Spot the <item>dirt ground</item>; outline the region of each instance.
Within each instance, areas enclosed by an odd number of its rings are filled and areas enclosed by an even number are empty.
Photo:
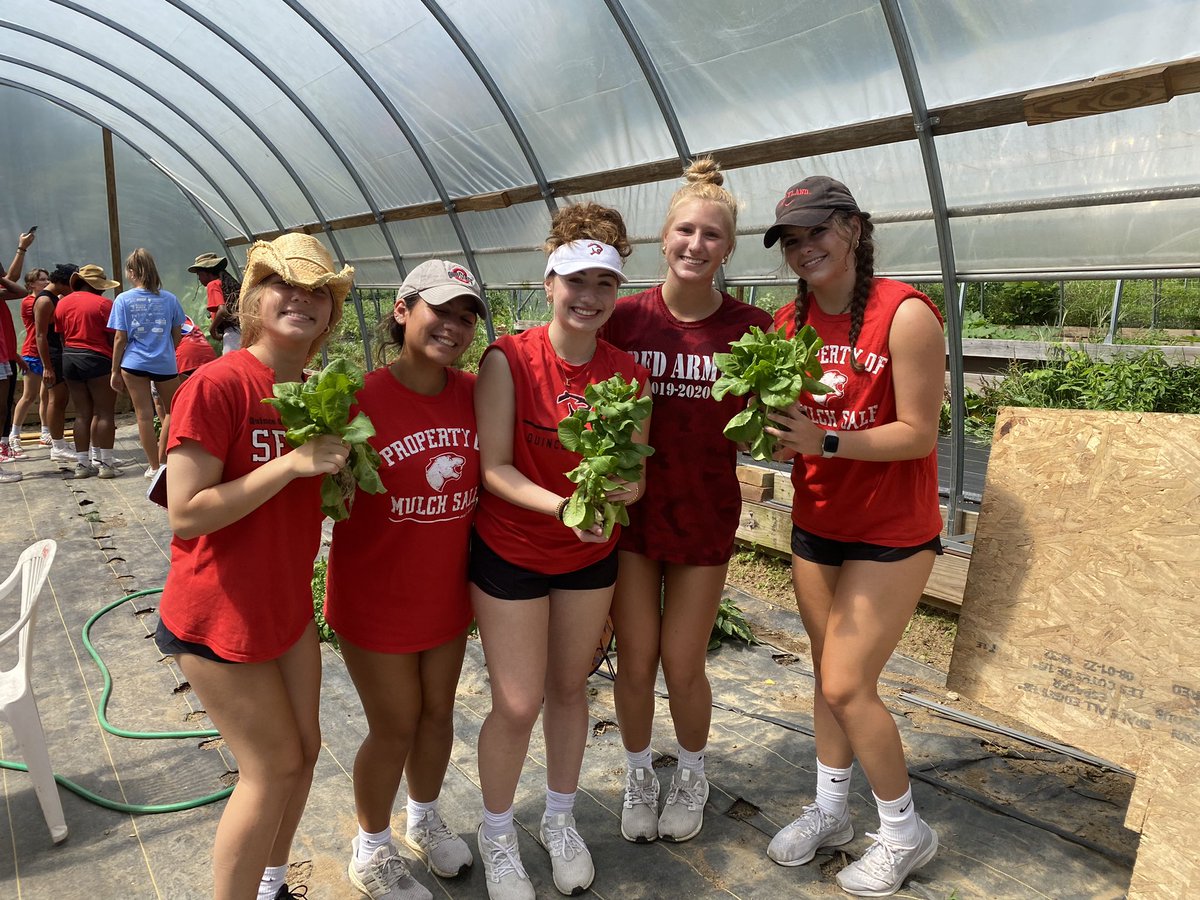
[[[769,603],[787,609],[795,608],[789,565],[785,560],[747,550],[736,552],[730,564],[727,579],[728,583]],[[898,646],[899,653],[931,666],[944,673],[948,671],[957,625],[956,616],[920,604]],[[770,642],[782,647],[775,639]]]

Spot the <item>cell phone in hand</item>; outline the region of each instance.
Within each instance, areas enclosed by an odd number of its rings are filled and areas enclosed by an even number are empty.
[[[36,232],[39,226],[35,225],[29,228],[26,233],[31,234],[37,233]]]

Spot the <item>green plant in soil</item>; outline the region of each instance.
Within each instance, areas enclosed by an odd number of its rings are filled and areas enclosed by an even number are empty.
[[[566,506],[563,518],[565,525],[587,530],[597,521],[603,522],[605,538],[610,537],[616,524],[627,525],[629,521],[625,504],[608,502],[605,495],[625,483],[639,482],[643,469],[642,460],[655,452],[651,446],[633,441],[633,434],[641,431],[643,422],[650,414],[652,402],[649,397],[639,397],[639,382],[626,383],[620,375],[614,375],[611,379],[585,387],[585,398],[591,409],[577,409],[559,423],[557,436],[565,449],[581,454],[581,462],[566,476],[577,485]]]
[[[369,493],[383,493],[386,489],[378,475],[380,457],[367,441],[376,432],[368,416],[360,411],[351,422],[349,414],[356,394],[363,386],[363,372],[353,361],[337,359],[329,363],[321,372],[302,383],[292,382],[278,383],[273,386],[274,397],[261,401],[278,409],[289,445],[295,448],[322,434],[338,435],[351,447],[347,465],[336,474],[324,477],[321,486],[322,511],[336,522],[347,518],[356,486]]]
[[[325,619],[323,609],[326,591],[326,580],[328,563],[325,557],[315,560],[311,585],[312,590],[314,619],[318,630],[319,641],[332,644],[335,648],[339,646],[338,638]]]
[[[737,341],[730,344],[730,352],[713,354],[714,363],[722,373],[713,386],[712,397],[719,401],[729,394],[749,397],[746,407],[730,419],[723,432],[729,440],[748,445],[750,454],[756,460],[771,459],[776,439],[763,429],[771,423],[768,417],[772,411],[786,409],[794,403],[803,389],[815,394],[825,394],[831,389],[819,381],[824,373],[817,356],[823,343],[813,328],[806,325],[790,340],[781,332],[764,332],[756,326]]]
[[[718,647],[725,638],[729,638],[742,641],[750,645],[759,643],[742,611],[730,598],[723,598],[720,602],[707,650],[712,650]]]

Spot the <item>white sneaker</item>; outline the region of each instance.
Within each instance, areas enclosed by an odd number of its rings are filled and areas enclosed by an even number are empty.
[[[12,458],[16,459],[24,456],[21,439],[19,435],[12,435],[9,439],[8,444]]]
[[[76,462],[72,471],[74,479],[84,479],[98,474],[99,470],[97,466]]]
[[[148,466],[144,473],[144,478],[152,480],[156,476],[158,471],[158,467]]]
[[[15,483],[20,482],[23,477],[21,472],[0,468],[0,484]]]
[[[59,449],[55,448],[50,451],[50,461],[57,463],[60,470],[73,470],[77,462],[76,452],[69,449]]]
[[[703,825],[703,810],[709,794],[709,786],[705,776],[697,774],[686,768],[679,768],[673,777],[670,788],[659,819],[659,835],[662,839],[678,842],[689,840],[699,833]]]
[[[539,831],[539,840],[550,854],[554,884],[561,893],[570,896],[581,894],[589,887],[594,878],[594,868],[590,852],[575,826],[574,815],[560,813],[548,818],[543,818]]]
[[[53,447],[53,441],[49,433],[50,432],[42,432],[39,437],[38,442],[39,445],[45,447]]]
[[[658,805],[660,785],[655,771],[639,767],[635,769],[626,768],[626,780],[623,806],[621,816],[621,833],[625,839],[632,842],[645,843],[656,841],[659,835],[659,824]]]
[[[465,841],[449,829],[437,810],[429,810],[415,822],[409,822],[405,836],[405,841],[438,877],[453,878],[466,872],[473,865],[473,857]]]
[[[432,893],[417,881],[412,875],[405,860],[397,855],[395,846],[390,843],[377,849],[366,864],[357,863],[357,852],[359,841],[357,837],[352,840],[352,853],[347,872],[352,885],[373,900],[432,900]]]
[[[477,844],[483,865],[489,900],[536,900],[535,890],[521,862],[517,837],[515,831],[492,840],[484,836],[482,823],[477,830]]]
[[[784,866],[799,866],[810,862],[820,849],[841,846],[853,840],[854,832],[848,813],[842,818],[837,818],[826,813],[815,803],[804,807],[802,815],[780,830],[772,839],[767,850],[768,857],[778,864]]]
[[[923,820],[918,820],[920,835],[918,845],[909,849],[889,847],[875,834],[866,834],[875,841],[860,859],[843,868],[837,875],[837,880],[842,889],[852,895],[870,897],[882,897],[894,894],[911,872],[929,862],[935,856],[938,846],[937,833]]]
[[[121,476],[122,472],[112,464],[104,462],[100,462],[96,466],[98,477],[102,479],[111,479]]]

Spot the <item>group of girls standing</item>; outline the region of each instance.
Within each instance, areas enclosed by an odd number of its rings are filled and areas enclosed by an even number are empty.
[[[99,265],[60,264],[52,270],[33,268],[25,275],[27,294],[20,307],[26,334],[20,357],[25,381],[23,394],[16,407],[11,430],[4,428],[4,457],[18,459],[24,456],[20,431],[28,410],[37,402],[42,429],[39,444],[50,447],[50,460],[76,478],[120,476],[120,467],[133,461],[115,457],[115,410],[118,393],[129,392],[136,416],[140,442],[148,460],[147,477],[155,475],[166,449],[154,427],[155,407],[150,388],[154,384],[162,402],[163,435],[169,427],[168,409],[178,380],[176,349],[186,317],[176,296],[164,289],[152,254],[140,247],[127,256],[125,273],[134,287],[111,300],[104,294],[122,283],[110,279]],[[68,398],[74,407],[73,449],[65,442],[65,415]]]
[[[456,877],[474,864],[471,848],[443,818],[437,805],[453,742],[453,705],[470,619],[478,623],[493,701],[476,747],[483,811],[475,838],[490,900],[528,900],[537,894],[522,861],[513,806],[533,727],[541,715],[546,755],[545,810],[536,832],[560,893],[580,894],[596,873],[573,811],[589,726],[586,684],[597,642],[611,611],[620,647],[615,699],[627,759],[620,833],[628,841],[689,840],[701,831],[709,787],[705,764],[712,698],[704,661],[740,514],[735,448],[721,430],[745,399],[712,400],[713,354],[771,317],[717,289],[718,273],[735,248],[737,207],[714,163],[699,159],[672,200],[661,232],[666,278],[658,288],[617,300],[630,243],[620,213],[592,202],[567,206],[553,217],[544,278],[550,324],[498,339],[482,356],[478,379],[455,368],[488,307],[473,273],[448,261],[428,260],[405,279],[386,329],[393,361],[369,374],[355,404],[374,422],[385,494],[358,495],[349,518],[334,527],[325,610],[363,704],[368,730],[353,766],[357,826],[347,869],[351,884],[371,898],[423,900],[432,896],[398,853],[389,822],[402,777],[408,781],[406,842],[439,877]],[[872,225],[840,181],[808,178],[787,193],[764,242],[782,240],[784,261],[800,278],[797,296],[775,319],[789,334],[807,321],[826,339],[826,395],[805,395],[774,422],[782,459],[795,457],[794,584],[814,656],[817,800],[772,840],[768,855],[791,867],[854,838],[847,802],[853,759],[858,757],[878,802],[882,825],[868,851],[838,875],[845,891],[866,896],[887,896],[936,852],[937,836],[914,812],[898,733],[876,693],[876,681],[918,599],[938,546],[935,443],[943,365],[939,314],[923,294],[873,275]],[[239,762],[241,777],[218,827],[214,860],[216,898],[287,898],[286,863],[321,745],[316,711],[321,667],[307,578],[319,541],[319,477],[343,467],[349,451],[336,437],[321,437],[289,452],[277,412],[260,403],[275,382],[295,381],[340,316],[352,279],[311,236],[287,235],[251,248],[240,300],[243,348],[204,368],[177,394],[169,443],[169,514],[175,537],[157,640],[178,662]],[[630,525],[606,538],[599,524],[583,530],[563,523],[577,456],[558,443],[557,423],[587,403],[585,389],[618,374],[653,398],[654,413],[635,437],[656,447],[638,483],[617,482],[606,498],[629,509]],[[663,801],[651,751],[655,680],[660,663],[667,683],[678,759]]]

